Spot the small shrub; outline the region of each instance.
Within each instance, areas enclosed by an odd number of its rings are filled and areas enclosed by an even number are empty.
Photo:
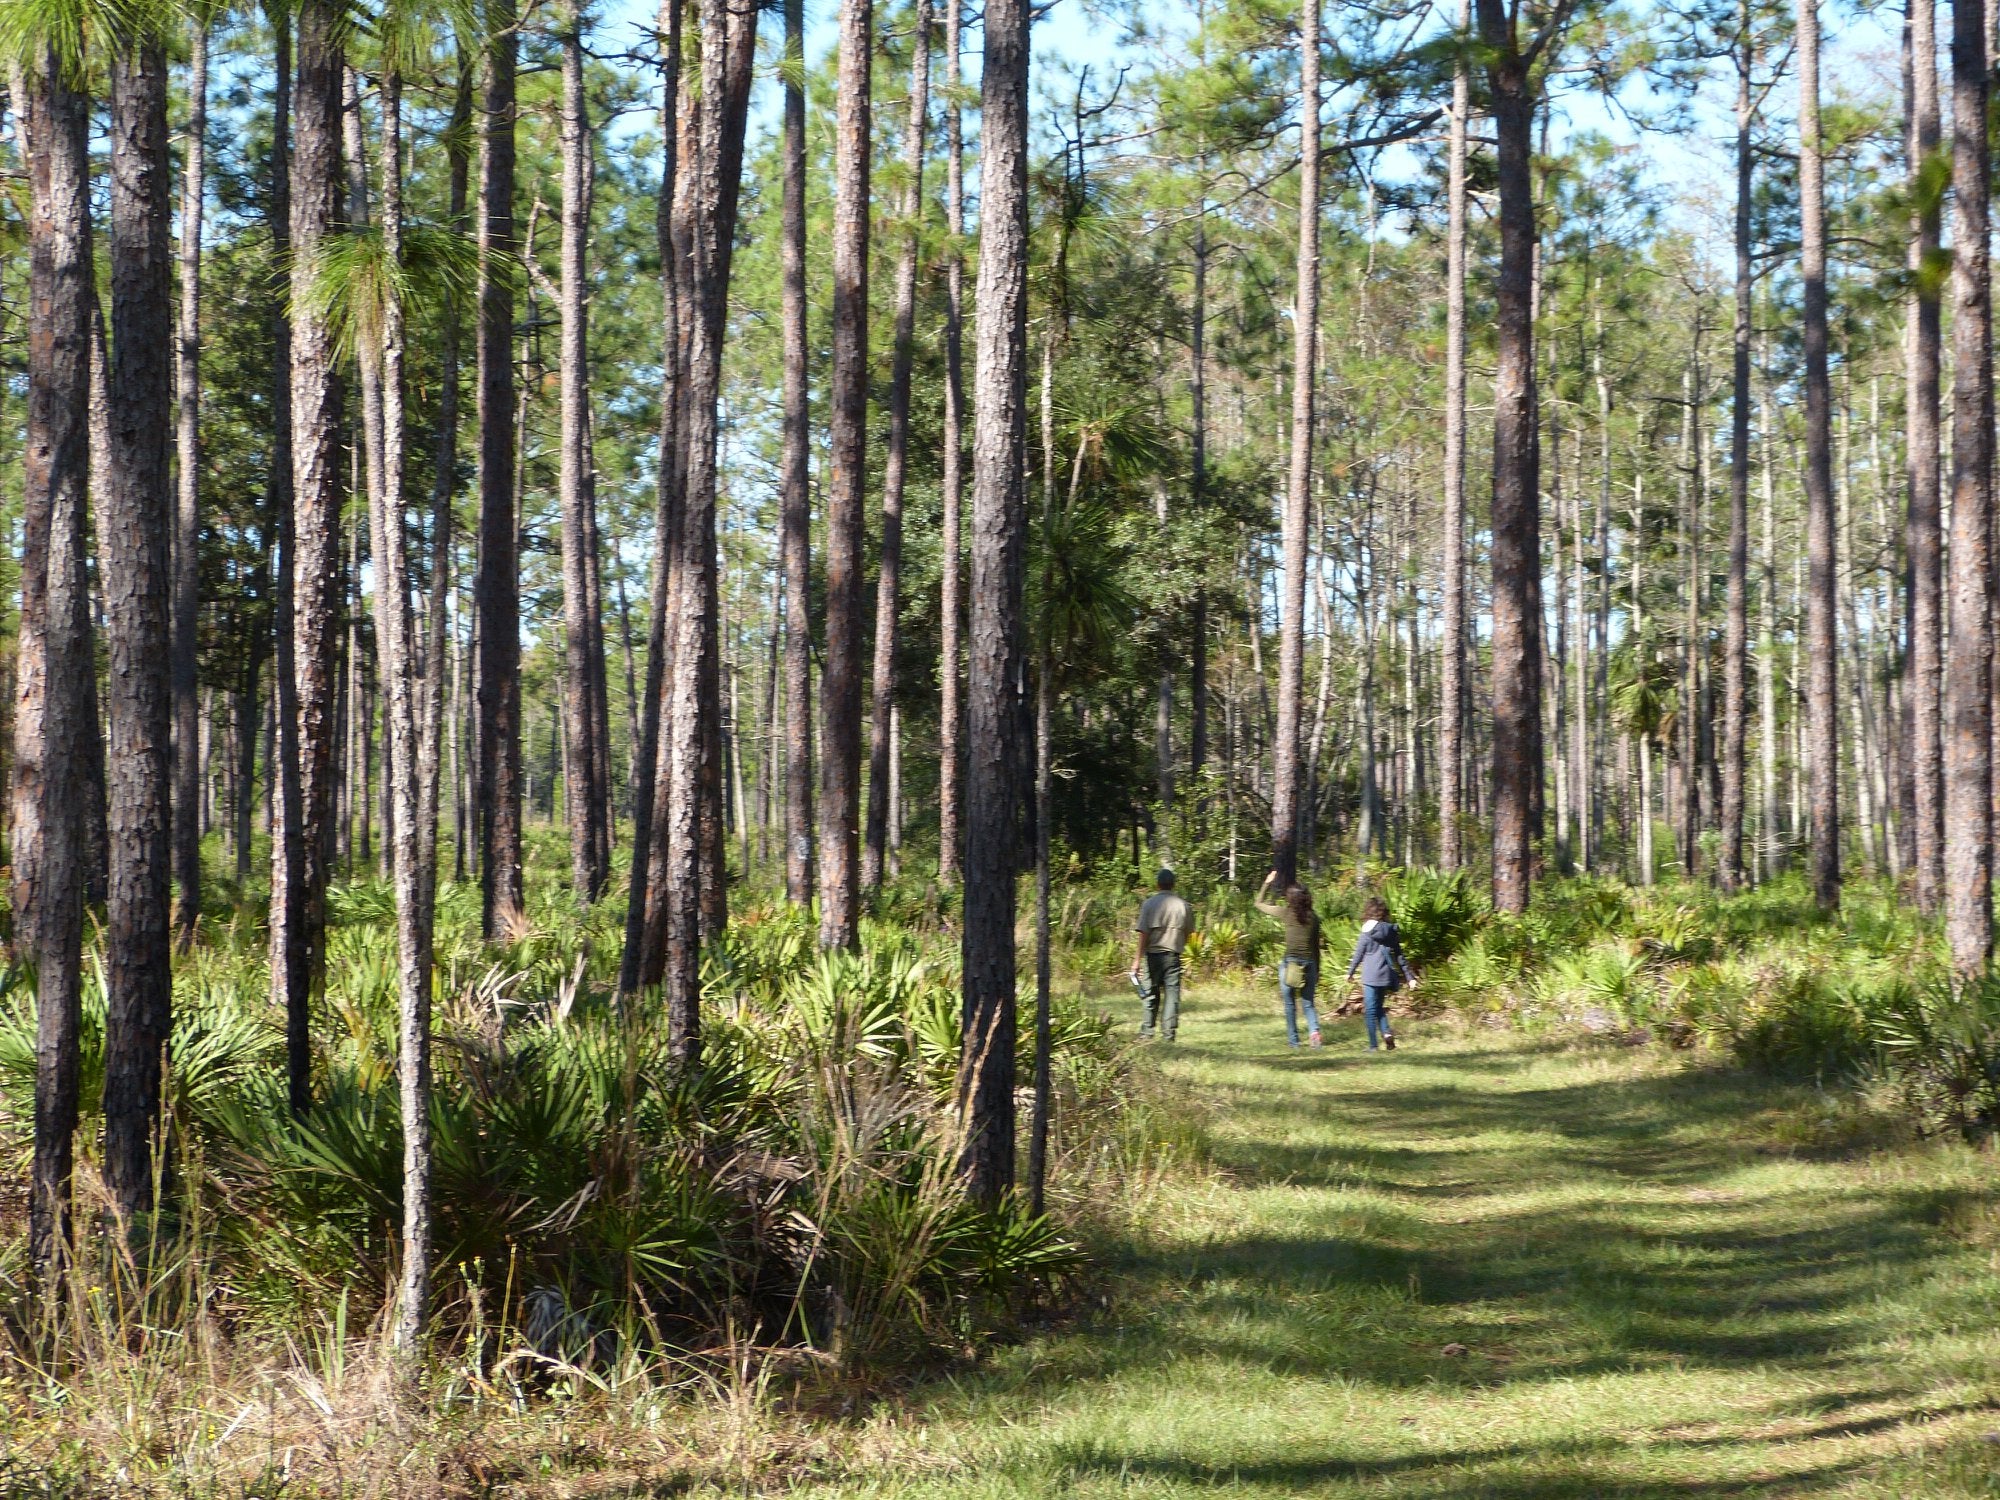
[[[1985,1137],[2000,1125],[2000,980],[1989,977],[1955,984],[1948,978],[1917,986],[1897,985],[1885,992],[1873,1025],[1874,1039],[1881,1045],[1894,1088],[1920,1128],[1930,1131],[1952,1130],[1971,1137]]]
[[[1444,962],[1477,933],[1488,917],[1490,904],[1465,871],[1408,871],[1385,884],[1384,894],[1399,931],[1406,960],[1420,970]]]
[[[1833,984],[1817,969],[1800,970],[1761,990],[1742,1010],[1719,1018],[1718,1030],[1744,1065],[1782,1078],[1826,1079],[1853,1076],[1867,1063],[1875,1047],[1870,1020],[1853,989]]]

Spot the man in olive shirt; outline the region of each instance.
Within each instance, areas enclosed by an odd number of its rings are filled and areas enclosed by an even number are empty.
[[[1175,876],[1170,868],[1158,871],[1156,892],[1142,904],[1135,927],[1139,937],[1131,973],[1136,982],[1143,966],[1150,983],[1146,991],[1140,1037],[1151,1038],[1157,1029],[1167,1042],[1175,1040],[1181,996],[1181,956],[1192,920],[1189,905],[1174,892]]]

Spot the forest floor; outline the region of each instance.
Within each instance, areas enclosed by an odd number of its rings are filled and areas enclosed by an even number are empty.
[[[1894,1140],[1838,1095],[1775,1085],[1713,1060],[1646,1047],[1563,1045],[1409,1022],[1395,1054],[1367,1054],[1351,1021],[1330,1026],[1324,1051],[1287,1052],[1273,996],[1194,985],[1177,1046],[1161,1054],[1173,1091],[1204,1116],[1212,1166],[1160,1184],[1114,1263],[1104,1312],[994,1353],[973,1372],[890,1400],[863,1422],[846,1477],[802,1486],[811,1496],[960,1497],[1299,1495],[1446,1497],[2000,1496],[2000,1179],[1989,1151]]]

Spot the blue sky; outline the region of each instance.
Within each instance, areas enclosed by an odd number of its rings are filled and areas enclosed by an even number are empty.
[[[1698,232],[1715,216],[1710,206],[1725,204],[1732,185],[1728,155],[1733,143],[1732,81],[1718,75],[1697,102],[1695,129],[1685,136],[1641,129],[1628,114],[1583,93],[1569,94],[1558,113],[1557,129],[1590,130],[1646,152],[1655,181],[1670,194],[1670,216]],[[1826,52],[1823,69],[1827,93],[1865,91],[1893,84],[1900,11],[1860,11],[1828,4],[1821,13]],[[1052,86],[1076,64],[1089,63],[1109,71],[1129,55],[1121,47],[1117,26],[1103,23],[1087,0],[1055,0],[1035,28],[1038,85]],[[598,45],[606,50],[640,47],[657,14],[654,0],[610,0],[598,25]],[[807,54],[816,63],[834,48],[837,7],[833,0],[807,0]],[[752,125],[753,132],[775,124],[776,92],[767,73],[760,78]],[[1155,27],[1172,29],[1176,18],[1191,13],[1191,4],[1148,5],[1148,18]],[[1788,80],[1769,102],[1773,115],[1789,119],[1796,97]],[[979,28],[967,27],[967,81],[978,78]],[[1649,100],[1643,85],[1630,88],[1627,101],[1641,114]],[[625,123],[632,129],[644,128],[645,119],[633,115]]]

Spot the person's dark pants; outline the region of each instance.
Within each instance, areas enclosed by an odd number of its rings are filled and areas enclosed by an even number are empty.
[[[1181,955],[1173,952],[1147,952],[1146,962],[1150,987],[1144,1005],[1140,1036],[1149,1039],[1157,1031],[1166,1041],[1173,1041],[1176,1035],[1181,995]]]
[[[1287,958],[1280,962],[1280,988],[1284,1007],[1289,1046],[1296,1048],[1300,1043],[1299,1019],[1302,1011],[1307,1035],[1320,1031],[1315,999],[1320,965],[1318,959],[1298,960]],[[1286,973],[1294,968],[1302,973],[1298,984],[1286,983]]]
[[[1375,1050],[1379,1047],[1378,1038],[1389,1038],[1392,1034],[1386,1013],[1386,1002],[1390,992],[1389,987],[1363,984],[1365,1018],[1368,1049]]]

